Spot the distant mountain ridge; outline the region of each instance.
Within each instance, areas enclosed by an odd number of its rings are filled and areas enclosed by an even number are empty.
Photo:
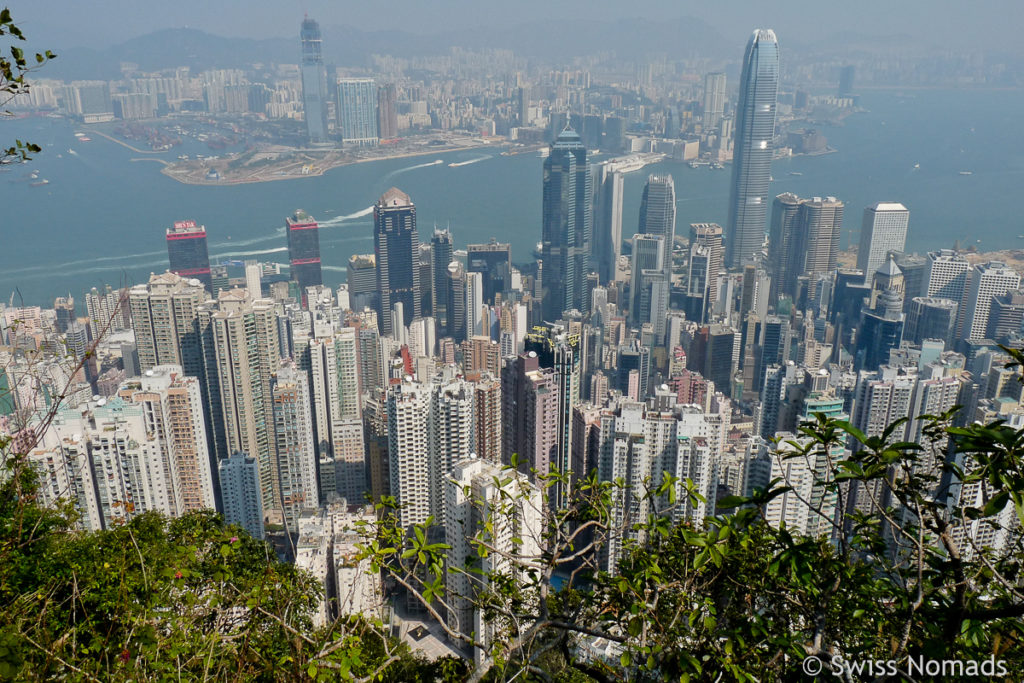
[[[367,31],[348,26],[326,26],[323,31],[324,61],[340,66],[363,67],[373,53],[409,57],[445,54],[452,46],[470,49],[503,48],[514,50],[518,55],[564,61],[598,52],[613,52],[623,60],[642,59],[651,55],[663,55],[671,59],[698,56],[713,58],[732,55],[738,50],[706,23],[696,18],[679,18],[659,22],[637,19],[616,22],[580,21],[572,24],[536,22],[505,28],[420,35],[397,30]],[[153,71],[186,65],[194,70],[214,68],[243,68],[255,63],[297,63],[299,59],[298,21],[294,38],[249,39],[217,36],[195,28],[164,29],[108,47],[55,49],[61,57],[47,66],[46,76],[67,79],[117,79],[122,62],[136,63],[142,71]]]

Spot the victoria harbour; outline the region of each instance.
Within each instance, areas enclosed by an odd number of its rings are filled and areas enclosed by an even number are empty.
[[[456,248],[494,238],[511,243],[513,260],[526,262],[540,237],[541,161],[533,154],[502,156],[500,146],[355,164],[329,170],[323,176],[228,186],[186,186],[160,173],[160,160],[170,161],[181,151],[142,155],[97,135],[82,143],[73,133],[91,130],[56,118],[0,119],[4,137],[30,139],[44,148],[31,162],[0,172],[0,198],[7,206],[0,232],[0,299],[20,298],[27,304],[41,304],[66,293],[77,295],[93,286],[135,284],[167,268],[164,230],[177,220],[190,219],[207,226],[212,260],[285,260],[284,217],[301,207],[320,221],[325,285],[344,283],[349,255],[373,252],[371,204],[390,186],[400,187],[416,201],[420,236],[427,241],[434,226],[451,228]],[[843,228],[843,247],[857,242],[859,209],[874,202],[896,200],[912,210],[907,249],[925,251],[959,244],[985,251],[1024,248],[1015,198],[1024,175],[1024,148],[1014,135],[1016,113],[1024,109],[1024,94],[1019,91],[953,90],[884,90],[864,93],[860,103],[866,111],[850,115],[842,125],[821,127],[836,154],[775,160],[770,195],[791,191],[802,196],[837,196],[851,209]],[[625,175],[623,237],[633,234],[643,185],[649,173],[670,173],[676,181],[678,225],[708,221],[725,222],[730,171],[693,168],[682,162],[664,161]],[[28,182],[33,171],[50,182],[39,186]]]

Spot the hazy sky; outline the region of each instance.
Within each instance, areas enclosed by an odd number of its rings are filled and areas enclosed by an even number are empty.
[[[362,29],[391,28],[420,33],[547,21],[569,21],[579,16],[610,21],[626,17],[698,17],[719,30],[727,38],[742,44],[752,27],[767,26],[800,42],[814,42],[822,37],[849,30],[874,35],[907,34],[932,45],[948,45],[951,49],[1002,46],[1013,52],[1021,51],[1017,34],[1024,25],[1024,0],[723,0],[719,2],[683,0],[441,0],[375,0],[342,2],[337,0],[0,0],[10,8],[15,19],[33,40],[29,47],[37,48],[36,39],[53,48],[108,44],[164,28],[189,26],[220,35],[264,38],[295,35],[304,11],[326,25],[351,25]]]

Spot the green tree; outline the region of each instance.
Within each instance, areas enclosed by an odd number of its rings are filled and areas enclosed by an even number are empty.
[[[20,28],[14,23],[9,9],[5,6],[0,12],[0,39],[6,37],[13,42],[0,53],[0,110],[18,95],[28,92],[30,86],[25,76],[57,56],[49,50],[31,57],[26,55],[23,49],[17,46],[17,42],[26,40]],[[27,141],[16,140],[14,145],[0,149],[0,164],[7,163],[17,160],[28,160],[30,154],[41,151],[38,145]]]

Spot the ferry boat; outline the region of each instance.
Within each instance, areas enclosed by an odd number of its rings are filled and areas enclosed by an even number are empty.
[[[547,158],[550,154],[550,148],[546,147],[537,150],[537,158]]]
[[[48,184],[51,182],[47,179],[41,179],[30,183],[30,186],[34,187],[43,186]]]
[[[959,175],[964,176],[969,176],[973,174],[973,172],[971,171],[961,171],[960,170]]]

